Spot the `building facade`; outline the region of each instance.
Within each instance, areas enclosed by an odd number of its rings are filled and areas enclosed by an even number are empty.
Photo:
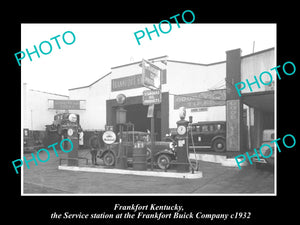
[[[176,123],[179,119],[178,112],[179,107],[184,106],[187,110],[187,116],[193,116],[193,122],[208,121],[227,121],[228,151],[241,151],[243,146],[252,147],[259,143],[262,130],[266,128],[274,128],[274,85],[260,89],[256,89],[251,92],[242,90],[242,97],[238,96],[234,84],[258,74],[275,66],[275,50],[273,48],[241,57],[241,50],[237,49],[226,52],[226,61],[206,64],[170,60],[165,56],[149,59],[153,64],[162,69],[161,82],[162,102],[154,107],[156,139],[160,139],[172,129],[176,127]],[[124,107],[127,111],[126,121],[134,124],[135,130],[142,131],[150,130],[150,120],[147,116],[148,106],[143,104],[143,91],[149,90],[142,85],[142,62],[141,61],[119,66],[112,67],[110,72],[93,83],[87,86],[69,89],[69,98],[85,100],[85,110],[75,112],[81,115],[81,126],[86,130],[103,130],[106,125],[116,125],[116,111],[118,107],[116,100],[117,95],[123,94],[127,97]],[[269,122],[265,121],[267,117]],[[245,139],[241,137],[250,137]]]
[[[23,120],[22,124],[24,129],[27,129],[37,131],[45,131],[45,125],[53,123],[54,114],[55,115],[60,112],[64,112],[61,110],[53,110],[49,108],[49,99],[65,100],[69,99],[69,96],[57,94],[35,90],[29,89],[28,90],[26,82],[23,85],[23,93],[22,98],[23,107],[22,105],[23,110],[23,114],[22,118]]]

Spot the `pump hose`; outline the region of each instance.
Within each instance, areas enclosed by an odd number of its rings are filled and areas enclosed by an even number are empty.
[[[193,131],[192,126],[190,130],[190,131],[192,143],[194,151],[196,164],[195,163],[195,168],[194,166],[191,162],[190,158],[189,157],[189,145],[187,148],[187,154],[189,163],[192,168],[196,171],[197,171],[199,166],[199,161],[198,163],[196,152],[194,143],[192,129]]]

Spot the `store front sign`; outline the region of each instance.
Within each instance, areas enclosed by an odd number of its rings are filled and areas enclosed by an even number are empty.
[[[80,110],[85,109],[86,100],[61,100],[49,99],[48,102],[48,109],[63,110]]]
[[[143,105],[145,105],[160,104],[161,102],[161,91],[159,90],[145,90],[143,93]]]
[[[135,74],[137,75],[133,75],[120,78],[112,79],[111,82],[111,90],[112,92],[117,91],[131,89],[143,87],[142,80],[142,74]],[[165,84],[166,82],[166,74],[163,74],[162,79],[162,84]]]
[[[160,88],[160,79],[161,69],[154,64],[144,59],[143,58],[142,65],[142,82],[145,87],[156,88],[156,89]]]
[[[191,109],[192,114],[194,112],[203,112],[208,111],[208,108],[206,107],[202,107],[198,108],[195,108]]]
[[[224,89],[220,90],[216,90],[203,92],[186,94],[182,95],[175,95],[174,98],[174,109],[179,109],[180,107],[191,108],[207,107],[214,106],[220,106],[225,105],[226,95],[226,91],[227,90]]]
[[[142,76],[141,74],[137,74],[137,75],[128,76],[120,78],[114,79],[112,79],[111,88],[112,91],[118,91],[123,90],[136,88],[143,87],[142,84],[141,79],[142,81]]]

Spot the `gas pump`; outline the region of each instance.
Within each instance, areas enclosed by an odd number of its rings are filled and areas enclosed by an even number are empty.
[[[185,120],[186,112],[185,107],[180,107],[179,112],[180,119],[177,123],[177,152],[176,150],[177,158],[177,163],[178,163],[177,167],[177,171],[180,172],[189,172],[189,168],[188,149],[189,144],[188,141],[188,126],[189,122]]]
[[[77,121],[77,116],[74,114],[70,114],[68,118],[68,120],[72,123],[67,123],[65,127],[64,127],[66,132],[62,132],[64,133],[64,138],[67,138],[71,140],[73,145],[73,150],[69,152],[68,151],[68,156],[67,165],[70,166],[78,166],[78,152],[79,140],[78,133],[79,127]],[[71,145],[69,142],[65,141],[64,144],[64,149],[67,150],[71,149]]]

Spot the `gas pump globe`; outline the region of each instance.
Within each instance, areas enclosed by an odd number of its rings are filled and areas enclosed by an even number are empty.
[[[186,113],[186,109],[184,107],[180,107],[179,110],[179,115],[180,119],[181,120],[177,121],[177,128],[178,138],[182,140],[186,138],[187,136],[187,132],[188,128],[187,130],[188,124],[189,122],[185,120]]]
[[[116,98],[116,100],[119,106],[116,111],[116,124],[125,124],[126,122],[126,111],[123,107],[123,104],[124,106],[126,100],[126,96],[123,94],[118,94]]]
[[[186,116],[186,111],[185,107],[180,107],[179,110],[179,116],[181,120],[184,120]]]

